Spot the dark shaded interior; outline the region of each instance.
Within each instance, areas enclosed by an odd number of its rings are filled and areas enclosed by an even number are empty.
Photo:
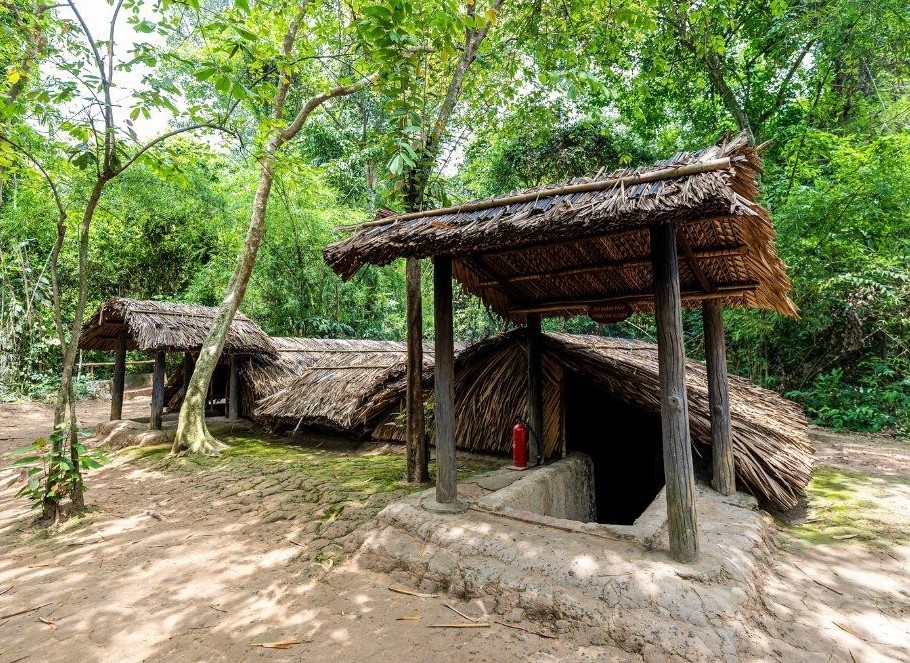
[[[661,429],[660,418],[635,406],[625,403],[594,382],[578,375],[567,376],[565,397],[566,434],[567,450],[586,453],[592,458],[595,474],[597,522],[607,524],[631,525],[653,501],[664,484]]]

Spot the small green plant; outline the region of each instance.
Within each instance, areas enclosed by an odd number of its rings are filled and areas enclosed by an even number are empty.
[[[25,483],[15,496],[28,498],[34,508],[41,508],[45,515],[56,515],[61,501],[78,489],[87,490],[82,475],[82,470],[99,468],[109,460],[99,451],[89,449],[83,444],[76,442],[71,450],[65,443],[66,437],[66,425],[59,425],[49,438],[39,438],[30,444],[8,453],[13,460],[11,467],[21,468],[24,472]],[[71,451],[76,450],[75,456],[78,460],[74,463]]]

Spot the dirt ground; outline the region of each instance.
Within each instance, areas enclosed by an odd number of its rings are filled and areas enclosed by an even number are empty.
[[[391,592],[389,588],[410,588],[406,577],[390,577],[362,569],[353,554],[376,512],[408,489],[397,481],[404,464],[401,456],[382,448],[365,448],[355,454],[320,443],[301,447],[263,443],[240,434],[222,460],[169,459],[164,448],[124,450],[88,477],[90,513],[51,532],[33,526],[33,515],[8,485],[12,469],[0,472],[0,663],[54,660],[91,661],[402,661],[638,661],[637,655],[576,641],[562,624],[541,624],[522,618],[519,627],[560,637],[554,640],[496,624],[489,605],[444,597],[424,598]],[[778,561],[767,577],[762,627],[770,636],[795,642],[824,641],[831,646],[801,648],[829,652],[821,661],[910,661],[910,540],[910,444],[818,432],[820,469],[809,490],[809,507],[801,521],[780,527]],[[43,405],[0,405],[0,452],[17,447],[46,432],[52,410]],[[84,401],[79,408],[83,426],[107,419],[106,401]],[[434,624],[465,622],[445,604],[493,626],[467,629],[432,628]],[[146,414],[147,398],[126,402],[126,416]],[[284,650],[250,645],[282,641],[301,641]],[[482,470],[490,461],[468,459],[469,470]],[[769,648],[768,660],[779,660]]]

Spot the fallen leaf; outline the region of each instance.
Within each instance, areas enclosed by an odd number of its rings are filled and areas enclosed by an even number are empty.
[[[38,616],[38,620],[43,623],[52,628],[50,629],[57,630],[57,622],[53,620]]]
[[[400,621],[414,621],[421,620],[423,616],[417,615],[412,615],[410,616],[405,616],[399,617],[395,620]]]

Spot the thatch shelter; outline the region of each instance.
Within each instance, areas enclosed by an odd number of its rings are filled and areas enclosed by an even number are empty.
[[[681,152],[647,167],[621,170],[462,205],[387,218],[360,225],[355,236],[326,248],[325,259],[339,275],[348,279],[365,264],[387,264],[398,257],[452,256],[452,275],[466,291],[476,295],[503,317],[523,324],[530,312],[562,317],[584,314],[599,322],[616,322],[636,311],[654,311],[649,227],[678,221],[677,241],[684,257],[679,263],[680,292],[684,301],[698,303],[708,294],[728,304],[758,307],[794,316],[797,310],[786,294],[792,285],[773,247],[774,230],[767,211],[755,203],[758,193],[756,177],[762,171],[757,150],[740,137],[697,152]]]
[[[388,341],[316,339],[293,339],[302,348],[301,361],[295,369],[296,376],[290,379],[283,389],[258,400],[254,415],[259,420],[288,423],[296,428],[302,426],[320,428],[357,436],[367,434],[396,407],[400,399],[399,387],[405,376],[407,348],[405,343]],[[278,383],[273,377],[272,369],[252,364],[249,369],[250,381],[260,393]],[[425,369],[432,370],[432,349],[426,353]]]
[[[211,328],[218,309],[199,305],[115,297],[105,301],[82,328],[78,348],[85,350],[113,351],[116,355],[112,395],[111,420],[121,417],[126,350],[137,350],[151,354],[155,359],[151,420],[150,425],[154,428],[160,428],[165,399],[165,368],[166,354],[177,352],[184,354],[184,374],[187,380],[192,368],[193,356],[198,354]],[[223,351],[232,375],[236,375],[236,361],[232,358],[242,356],[277,357],[277,351],[270,339],[255,323],[241,313],[237,313],[230,326]],[[229,389],[224,392],[232,415],[237,417],[237,404]]]
[[[449,207],[385,217],[350,228],[356,233],[324,250],[325,261],[345,279],[367,264],[387,264],[398,258],[434,259],[435,417],[437,444],[436,501],[427,507],[458,511],[455,452],[455,419],[452,278],[503,317],[527,325],[528,385],[532,457],[542,458],[543,400],[541,317],[585,315],[602,322],[620,321],[635,311],[654,311],[657,329],[663,444],[671,554],[679,561],[692,562],[699,556],[682,331],[681,306],[701,303],[705,321],[709,390],[711,395],[714,485],[722,493],[734,492],[734,454],[731,440],[722,312],[723,305],[759,307],[795,317],[796,309],[788,295],[791,284],[773,246],[774,232],[768,212],[758,202],[759,150],[743,135],[695,152],[683,152],[646,167],[598,174],[594,177]],[[409,329],[410,338],[419,337],[417,329]]]
[[[543,336],[543,439],[546,458],[551,459],[574,449],[596,456],[604,450],[604,468],[622,473],[603,482],[629,492],[645,487],[649,477],[634,469],[646,453],[660,453],[660,394],[657,345],[639,340],[546,332]],[[736,477],[740,485],[759,498],[781,509],[792,509],[810,479],[813,455],[805,416],[798,405],[741,377],[730,377],[730,406]],[[526,330],[518,329],[469,346],[455,358],[456,445],[465,451],[508,454],[511,447],[511,424],[517,419],[528,419]],[[710,458],[711,428],[706,364],[687,359],[686,380],[693,448],[697,455]],[[399,411],[403,406],[404,382],[397,383],[398,405],[373,431],[373,438],[404,441],[404,431]],[[425,373],[425,389],[432,392],[432,370]]]

